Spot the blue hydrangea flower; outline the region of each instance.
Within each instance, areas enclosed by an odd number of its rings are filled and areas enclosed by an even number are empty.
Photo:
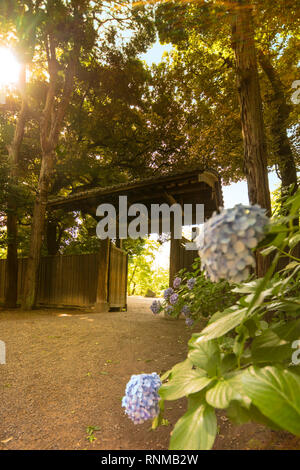
[[[176,277],[173,282],[173,287],[176,289],[180,287],[182,279],[180,277]]]
[[[173,313],[174,307],[170,305],[168,305],[167,307],[166,305],[165,312],[166,314],[171,315],[172,311]]]
[[[189,290],[192,290],[194,288],[196,281],[196,279],[194,278],[192,278],[187,281],[187,286]]]
[[[171,295],[169,299],[169,300],[172,305],[175,305],[177,303],[179,295],[178,297],[178,294],[175,293]]]
[[[164,299],[167,300],[168,300],[168,299],[174,292],[173,288],[169,287],[171,288],[167,288],[164,292]]]
[[[122,400],[122,405],[125,409],[125,412],[133,422],[135,424],[142,424],[147,420],[155,418],[159,413],[159,405],[158,407],[159,398],[158,391],[162,384],[160,378],[156,373],[150,374],[132,375],[126,387],[125,394]]]
[[[202,233],[197,237],[196,241],[199,251],[202,267],[205,271],[207,276],[214,282],[225,279],[229,281],[238,283],[247,279],[250,273],[250,267],[255,267],[255,259],[252,250],[264,237],[264,231],[269,219],[265,214],[265,210],[258,205],[250,206],[245,206],[240,204],[230,209],[222,209],[219,214],[215,214],[204,224]]]
[[[185,322],[188,327],[189,327],[193,326],[194,322],[194,321],[193,319],[188,317],[189,318],[186,318]]]
[[[185,315],[186,316],[188,316],[190,313],[190,309],[188,305],[184,305],[182,308],[181,313]]]
[[[160,301],[154,300],[150,307],[151,311],[155,314],[159,314],[159,313],[161,309],[161,305]]]

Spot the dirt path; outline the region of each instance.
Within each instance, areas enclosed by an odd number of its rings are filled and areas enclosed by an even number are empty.
[[[170,426],[164,426],[154,432],[149,430],[150,423],[135,427],[124,414],[120,403],[127,382],[132,374],[161,372],[185,357],[186,343],[191,333],[185,328],[183,320],[173,321],[155,317],[148,311],[149,300],[129,301],[129,311],[124,313],[115,312],[99,314],[68,310],[39,310],[29,314],[24,314],[18,311],[0,311],[0,340],[5,341],[7,349],[7,365],[0,365],[0,449],[167,449],[171,428],[184,410],[185,402],[168,402],[166,416],[170,422]],[[278,448],[283,446],[300,449],[300,442],[283,433],[273,433],[257,426],[232,427],[224,417],[220,417],[220,433],[215,448]],[[101,429],[94,433],[96,440],[89,443],[86,432],[87,426],[97,426]]]

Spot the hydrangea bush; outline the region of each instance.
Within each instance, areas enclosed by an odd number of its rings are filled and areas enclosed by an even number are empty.
[[[218,429],[215,410],[226,410],[227,416],[238,425],[253,420],[274,429],[287,431],[300,437],[300,349],[296,350],[300,339],[300,260],[297,254],[300,241],[299,216],[300,204],[300,190],[286,201],[283,213],[287,215],[277,217],[266,226],[264,215],[256,208],[248,213],[250,217],[254,216],[263,231],[267,231],[263,240],[259,229],[256,236],[257,246],[263,255],[272,255],[271,265],[265,277],[234,286],[233,290],[240,298],[230,307],[215,312],[201,331],[193,334],[189,342],[187,358],[160,377],[162,384],[158,389],[160,400],[156,409],[158,413],[153,420],[153,429],[162,422],[165,401],[187,397],[187,411],[176,424],[171,435],[170,450],[203,450],[212,448]],[[205,258],[204,267],[208,275],[216,280],[215,266],[210,265],[211,260],[221,266],[224,250],[205,249],[205,241],[200,243],[200,249]],[[254,224],[244,224],[244,211],[239,208],[233,217],[236,233],[248,251],[249,243],[244,242],[252,237],[254,232],[246,233]],[[189,319],[193,307],[192,303],[182,307],[182,311]],[[186,284],[186,290],[191,291],[196,288],[199,276],[193,278],[193,283]],[[168,292],[165,302],[182,287],[183,278],[179,285],[178,280],[174,292]],[[278,271],[278,263],[281,258],[291,261]],[[237,275],[226,268],[231,281]],[[179,297],[173,309],[177,308],[182,295],[179,291]],[[221,227],[218,222],[215,227],[222,234]],[[241,231],[238,213],[243,220]],[[222,219],[225,226],[228,222],[227,216]],[[233,243],[231,233],[227,243]],[[238,275],[245,273],[238,268]],[[214,233],[210,224],[211,237]],[[193,301],[197,301],[198,291]]]
[[[176,318],[183,316],[188,327],[192,326],[202,319],[207,318],[221,308],[225,308],[233,305],[239,296],[233,291],[233,287],[229,282],[222,280],[216,283],[214,283],[201,272],[200,257],[193,263],[193,269],[190,273],[183,269],[173,282],[173,288],[165,289],[163,301],[154,300],[150,308],[154,314],[158,314],[162,312],[171,317]]]

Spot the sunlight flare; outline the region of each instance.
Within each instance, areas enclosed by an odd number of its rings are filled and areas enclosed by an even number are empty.
[[[0,87],[4,87],[18,82],[20,74],[20,69],[21,67],[13,53],[9,49],[5,48],[0,48]]]

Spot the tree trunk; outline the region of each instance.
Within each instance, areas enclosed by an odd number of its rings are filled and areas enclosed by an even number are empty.
[[[260,51],[259,56],[259,61],[272,87],[273,92],[272,97],[273,117],[272,115],[271,133],[274,145],[274,150],[277,157],[277,162],[281,180],[282,182],[282,194],[284,195],[288,187],[293,184],[294,185],[293,192],[297,191],[297,171],[294,157],[287,133],[288,124],[288,120],[291,110],[291,105],[288,104],[283,85],[278,74],[273,66],[269,56]]]
[[[243,0],[235,1],[234,20],[232,26],[232,33],[233,47],[235,54],[236,63],[237,85],[240,105],[242,129],[244,145],[244,164],[248,185],[248,189],[249,199],[251,204],[257,204],[266,209],[268,215],[271,215],[271,206],[268,176],[266,142],[262,106],[262,102],[259,81],[256,52],[254,38],[254,31],[251,5],[247,2]],[[259,255],[257,261],[257,275],[260,277],[266,273],[269,264],[269,260]]]
[[[272,64],[270,56],[260,51],[259,56],[259,62],[270,82],[273,91],[271,104],[273,108],[272,110],[271,133],[279,172],[281,181],[281,195],[286,197],[292,184],[292,189],[291,193],[293,194],[298,190],[297,168],[287,132],[288,126],[288,121],[292,107],[289,103],[285,94],[284,86],[278,74]],[[300,258],[300,243],[293,249],[293,255]],[[281,260],[280,269],[286,266],[291,261],[287,258]],[[295,226],[299,226],[299,220],[297,217],[293,222]]]
[[[76,66],[80,49],[80,45],[76,43],[72,54],[70,54],[70,61],[65,70],[65,77],[63,90],[59,101],[57,105],[57,89],[59,81],[59,73],[60,69],[56,54],[56,48],[55,41],[50,32],[46,39],[45,45],[47,56],[50,80],[46,98],[45,106],[41,117],[40,130],[40,138],[42,153],[42,160],[38,186],[37,197],[35,202],[32,223],[29,255],[21,306],[23,310],[27,310],[32,309],[35,303],[37,286],[37,278],[41,254],[41,250],[45,228],[45,221],[46,207],[50,190],[56,156],[56,148],[58,144],[59,136],[64,119],[71,97],[73,90]]]
[[[17,217],[15,213],[17,209],[13,202],[8,201],[7,218],[7,251],[5,285],[5,308],[16,308],[17,304],[18,282],[18,265],[17,242],[17,236],[18,232],[17,223]]]
[[[7,206],[7,250],[5,296],[5,306],[8,308],[16,308],[17,304],[18,282],[18,236],[17,213],[18,209],[13,186],[17,185],[18,179],[19,154],[23,139],[27,112],[27,103],[25,94],[26,78],[26,68],[24,64],[22,68],[21,83],[21,90],[22,100],[21,109],[17,121],[13,140],[8,150],[9,154],[11,185],[10,193],[8,197]]]
[[[135,290],[135,283],[133,281],[137,267],[136,263],[135,265],[132,273],[131,279],[130,279],[128,284],[130,287],[133,282],[134,286],[132,291],[131,294],[132,296]]]
[[[40,260],[40,256],[44,233],[45,218],[48,195],[50,189],[51,179],[55,158],[55,154],[53,153],[43,155],[40,173],[37,196],[34,207],[31,231],[30,248],[27,264],[26,275],[23,292],[22,305],[21,304],[23,310],[29,310],[34,306],[36,298],[36,293],[37,279]]]

